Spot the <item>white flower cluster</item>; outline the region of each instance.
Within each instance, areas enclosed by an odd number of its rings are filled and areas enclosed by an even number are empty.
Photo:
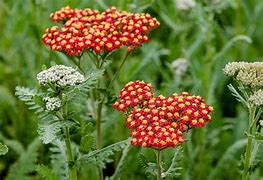
[[[61,100],[59,98],[55,97],[45,97],[44,100],[46,103],[46,108],[48,111],[52,111],[60,108],[62,104]]]
[[[263,120],[259,120],[259,123],[262,128],[263,126]]]
[[[224,73],[228,76],[235,76],[236,79],[242,83],[242,84],[251,86],[252,87],[259,86],[263,86],[263,62],[255,62],[251,63],[247,62],[230,62],[232,63],[228,63],[223,70],[224,70]]]
[[[195,7],[196,6],[196,2],[193,0],[176,0],[176,5],[179,10],[187,10]]]
[[[55,65],[48,69],[40,72],[40,73],[37,74],[37,79],[41,85],[47,85],[48,83],[53,84],[62,88],[67,87],[74,86],[80,84],[84,82],[84,76],[77,71],[71,67],[66,66],[62,65]]]
[[[257,106],[259,106],[263,105],[263,90],[261,89],[255,92],[254,93],[254,94],[250,96],[249,100],[254,104]]]
[[[187,71],[188,67],[188,63],[186,59],[182,58],[179,58],[177,59],[172,62],[172,66],[175,72],[176,76],[181,76]]]

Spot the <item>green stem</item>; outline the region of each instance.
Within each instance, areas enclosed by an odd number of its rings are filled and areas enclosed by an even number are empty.
[[[69,165],[69,172],[70,180],[77,180],[77,170],[75,166],[74,161],[73,155],[71,147],[70,136],[69,131],[67,127],[64,127],[65,139],[67,155],[67,157]]]
[[[96,147],[98,150],[101,149],[102,145],[102,140],[101,142],[102,137],[101,132],[101,126],[102,110],[104,101],[106,96],[104,95],[101,97],[99,90],[100,86],[100,80],[98,80],[97,87],[97,91],[96,93],[94,92],[97,96],[96,98],[98,102],[98,104],[96,112],[96,136]],[[110,88],[117,77],[123,65],[129,54],[129,52],[127,52],[120,65],[116,71],[108,86],[106,91]],[[104,62],[107,56],[108,55],[105,55],[101,57],[101,58],[97,56],[94,58],[96,58],[96,62],[95,64],[97,69],[101,69]],[[100,180],[103,180],[103,173],[101,168],[99,168],[99,174]]]
[[[67,115],[67,105],[66,103],[64,104],[63,102],[62,116],[61,120],[64,125],[63,128],[64,136],[65,136],[64,138],[66,146],[67,161],[68,161],[69,174],[70,180],[77,180],[77,170],[75,165],[74,158],[73,156],[71,143],[69,130],[67,126],[65,124],[65,118]],[[61,99],[63,99],[62,94],[60,95]]]
[[[156,161],[157,159],[156,163],[157,161],[157,180],[162,180],[162,169],[161,165],[162,161],[162,157],[161,150],[157,149],[159,150],[156,150],[156,154],[157,156]]]
[[[98,95],[97,100],[98,98],[99,102],[97,110],[96,124],[97,134],[97,149],[100,149],[101,147],[101,117],[103,104],[106,96],[104,94],[101,99],[100,94],[98,91]],[[124,63],[126,60],[129,54],[129,52],[127,52],[120,65],[116,71],[108,86],[106,91],[112,86],[119,73],[121,68],[123,67]],[[102,67],[102,65],[98,65],[101,63],[98,63],[97,66],[98,69]],[[98,82],[98,89],[99,87],[99,80]],[[103,61],[104,61],[104,59],[100,60]]]
[[[248,136],[247,141],[246,151],[245,156],[245,160],[244,169],[242,177],[242,180],[247,180],[249,176],[249,171],[251,163],[251,158],[252,148],[252,144],[253,140],[251,136]],[[247,133],[252,134],[253,127],[251,127],[252,122],[253,124],[255,114],[255,110],[256,110],[254,106],[251,106],[249,109],[249,132]]]
[[[113,76],[107,88],[107,89],[111,88],[111,87],[113,84],[116,78],[118,77],[119,73],[125,62],[130,53],[131,52],[127,52],[121,63]]]

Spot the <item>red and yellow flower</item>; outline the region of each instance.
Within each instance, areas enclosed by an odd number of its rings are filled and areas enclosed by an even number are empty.
[[[194,96],[186,92],[179,94],[174,93],[171,97],[165,97],[161,95],[154,97],[153,86],[142,81],[135,81],[127,84],[120,92],[118,101],[113,104],[113,107],[120,111],[124,111],[126,115],[126,126],[132,130],[130,135],[132,138],[131,144],[135,145],[156,148],[160,149],[170,147],[174,147],[184,142],[183,132],[188,132],[189,128],[202,127],[208,122],[212,120],[210,115],[213,111],[213,108],[205,103],[204,99],[199,96]]]
[[[130,51],[149,40],[147,34],[151,29],[159,27],[160,24],[156,18],[152,18],[149,14],[141,13],[132,13],[124,11],[118,11],[114,6],[100,13],[98,10],[90,9],[72,9],[71,7],[67,6],[51,14],[50,17],[54,22],[64,22],[63,27],[54,26],[50,28],[47,28],[45,33],[42,37],[42,41],[49,46],[51,50],[62,51],[70,55],[81,55],[84,50],[91,50],[98,54],[105,52],[113,51],[123,46],[126,46],[128,51]]]

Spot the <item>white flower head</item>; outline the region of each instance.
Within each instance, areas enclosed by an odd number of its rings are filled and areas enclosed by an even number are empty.
[[[263,126],[263,120],[259,120],[259,123],[262,128]]]
[[[176,76],[182,76],[187,71],[188,67],[188,63],[186,59],[182,58],[177,58],[179,59],[174,60],[171,65],[172,65],[173,68],[175,72]]]
[[[249,100],[254,104],[257,106],[262,106],[263,104],[263,90],[261,89],[255,92],[254,93],[254,94],[250,96]]]
[[[48,69],[40,72],[40,73],[37,74],[37,79],[41,85],[45,86],[50,83],[62,88],[67,87],[71,87],[80,84],[84,82],[84,76],[80,73],[71,67],[66,66],[62,65],[55,65]]]
[[[193,0],[176,0],[176,5],[179,10],[186,10],[196,7],[196,2]]]
[[[55,97],[46,97],[43,99],[46,103],[46,108],[48,111],[52,111],[60,108],[62,104],[61,100],[59,98]]]
[[[263,86],[263,62],[255,62],[251,63],[247,62],[232,62],[227,64],[223,70],[224,72],[227,76],[233,76],[239,81],[243,84],[246,85],[253,87],[258,86]]]

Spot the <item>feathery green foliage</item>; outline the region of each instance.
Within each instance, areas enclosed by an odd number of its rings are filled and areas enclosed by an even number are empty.
[[[19,179],[24,180],[30,179],[30,173],[31,173],[35,171],[35,167],[37,160],[38,155],[38,151],[40,147],[41,144],[39,139],[37,138],[32,141],[24,152],[20,152],[20,155],[17,161],[10,167],[7,178],[9,180],[17,179],[19,176]]]
[[[124,149],[127,144],[130,143],[130,139],[122,141],[121,141],[108,146],[104,148],[99,150],[95,150],[87,154],[81,156],[80,161],[82,163],[95,163],[100,167],[105,168],[105,163],[110,162],[112,161],[111,157],[116,151],[120,151]]]

